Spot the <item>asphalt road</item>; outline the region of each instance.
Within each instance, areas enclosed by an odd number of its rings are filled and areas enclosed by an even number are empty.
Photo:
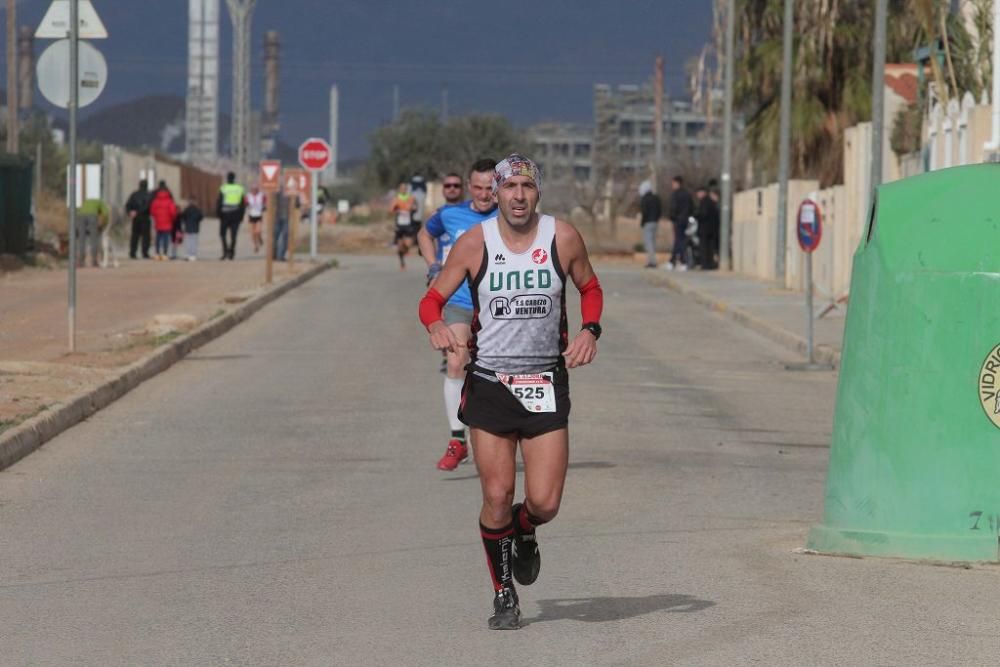
[[[417,269],[399,273],[392,257],[354,258],[262,310],[251,320],[0,474],[0,665],[845,665],[997,665],[998,570],[799,555],[808,527],[820,517],[835,384],[834,374],[785,372],[789,353],[675,294],[648,285],[638,269],[603,267],[607,306],[600,353],[594,366],[572,372],[571,462],[562,514],[539,533],[544,566],[538,583],[520,591],[526,627],[514,634],[486,630],[492,597],[476,523],[480,491],[472,465],[447,475],[434,469],[446,441],[437,355],[429,349],[414,312],[424,284]]]

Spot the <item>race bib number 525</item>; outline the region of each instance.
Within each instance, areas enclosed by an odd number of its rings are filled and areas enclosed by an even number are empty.
[[[553,382],[553,373],[546,372],[538,374],[512,375],[497,373],[497,378],[528,411],[533,413],[556,412],[555,394]]]

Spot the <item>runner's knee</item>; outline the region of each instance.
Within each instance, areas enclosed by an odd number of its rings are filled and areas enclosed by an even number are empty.
[[[486,484],[483,490],[484,511],[496,521],[502,521],[509,516],[514,496],[514,487],[504,484]]]
[[[560,506],[560,498],[554,494],[550,494],[549,498],[545,496],[539,497],[528,495],[526,498],[526,504],[531,514],[546,522],[553,520],[557,516]]]

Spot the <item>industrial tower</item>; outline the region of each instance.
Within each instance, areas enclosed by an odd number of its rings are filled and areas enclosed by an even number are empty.
[[[219,0],[189,0],[189,67],[186,106],[186,151],[189,159],[201,164],[214,162],[218,154],[218,122],[219,48]]]
[[[248,168],[252,151],[250,146],[251,136],[250,73],[251,22],[256,0],[226,0],[233,28],[233,86],[231,156],[239,169]]]
[[[273,153],[278,132],[280,128],[279,117],[279,73],[280,41],[279,34],[275,31],[268,31],[265,36],[264,49],[265,89],[265,98],[264,109],[261,126],[261,150],[264,155],[269,156]]]

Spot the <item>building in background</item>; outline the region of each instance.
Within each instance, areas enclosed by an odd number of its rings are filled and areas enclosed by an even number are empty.
[[[542,123],[529,128],[529,134],[535,155],[549,177],[556,181],[570,177],[578,183],[598,178],[602,169],[627,174],[647,174],[653,168],[656,154],[655,101],[652,86],[622,85],[614,88],[606,84],[596,84],[593,90],[593,125],[566,123]],[[663,168],[668,170],[707,166],[721,156],[722,136],[722,118],[693,109],[691,103],[667,98],[663,104]]]
[[[210,163],[216,160],[218,152],[219,109],[218,105],[219,67],[219,18],[220,0],[189,0],[188,86],[187,90],[185,131],[186,139],[186,156],[195,163]]]

